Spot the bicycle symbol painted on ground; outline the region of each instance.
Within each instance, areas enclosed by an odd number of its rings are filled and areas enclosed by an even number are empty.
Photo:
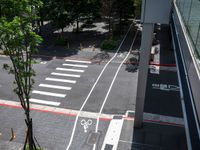
[[[92,125],[92,120],[90,119],[86,121],[85,119],[82,119],[81,122],[82,127],[83,126],[85,134],[86,133],[89,126]]]

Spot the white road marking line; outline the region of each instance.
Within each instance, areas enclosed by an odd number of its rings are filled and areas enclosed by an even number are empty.
[[[106,149],[105,148],[105,145],[108,144],[113,145],[113,146],[112,150],[117,150],[117,148],[121,132],[123,124],[123,121],[125,120],[121,119],[114,119],[112,120],[111,120],[106,134],[104,140],[103,145],[101,149],[102,150]]]
[[[110,86],[104,99],[103,104],[102,104],[98,115],[97,120],[95,131],[96,133],[98,132],[99,120],[101,114],[107,100],[112,88],[114,83],[121,68],[124,63],[127,59],[131,52],[131,50],[135,41],[135,40],[137,36],[138,31],[136,31],[136,33],[133,39],[133,42],[131,44],[130,49],[128,53],[119,66],[110,85]],[[96,148],[96,144],[93,145],[93,150],[97,149]]]
[[[82,72],[80,73],[84,72],[84,70],[74,69],[61,68],[56,68],[56,70],[66,71],[77,72]]]
[[[63,79],[51,78],[45,78],[45,80],[50,81],[55,81],[60,82],[71,83],[75,84],[77,82],[74,80],[67,80]]]
[[[91,61],[86,61],[76,60],[68,59],[64,61],[69,62],[73,62],[82,63],[91,64]]]
[[[31,92],[35,94],[46,95],[48,96],[59,97],[63,98],[67,95],[65,94],[61,94],[49,92],[42,91],[34,90]]]
[[[81,112],[83,109],[89,98],[93,91],[96,86],[96,85],[98,82],[103,73],[112,60],[116,57],[120,49],[128,34],[131,29],[131,28],[133,24],[131,24],[127,32],[119,46],[114,55],[105,65],[98,77],[94,84],[93,85],[93,86],[90,91],[81,107],[80,110],[79,110],[74,123],[74,127],[73,127],[69,143],[68,144],[66,150],[70,150],[69,149],[73,140],[77,124],[78,120],[80,116]]]
[[[42,100],[36,99],[31,98],[30,100],[29,98],[29,101],[34,103],[45,104],[55,106],[59,106],[60,104],[60,102],[55,102]]]
[[[160,66],[150,65],[149,66],[151,75],[152,74],[160,74]]]
[[[67,66],[76,67],[84,68],[88,68],[88,66],[87,65],[83,65],[71,64],[63,64],[63,66]]]
[[[51,75],[62,76],[69,77],[73,77],[80,78],[80,75],[70,74],[58,73],[52,72]]]
[[[165,84],[161,83],[162,84],[154,83],[152,85],[152,89],[160,90],[165,91],[180,91],[180,87],[176,85]]]
[[[59,86],[55,85],[43,84],[38,85],[41,87],[45,87],[50,88],[57,89],[70,90],[71,90],[71,87]]]
[[[46,64],[47,62],[46,61],[42,61],[42,62],[39,63],[41,64]]]
[[[81,127],[82,125],[85,133],[86,133],[89,126],[92,125],[92,120],[91,119],[87,119],[89,120],[82,119],[80,125],[81,123]]]

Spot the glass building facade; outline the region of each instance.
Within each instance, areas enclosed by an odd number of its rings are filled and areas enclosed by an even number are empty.
[[[190,37],[191,41],[194,51],[194,53],[197,59],[196,58],[198,65],[199,63],[199,71],[200,69],[200,0],[177,0],[176,2],[180,12],[182,16],[182,18],[185,24],[185,26],[187,30],[188,34]]]
[[[182,98],[182,108],[184,116],[185,127],[187,138],[188,150],[196,150],[196,149],[200,150],[200,91],[199,93],[200,85],[200,0],[175,0],[173,4],[172,13],[171,28],[173,43],[173,47],[175,51],[178,79],[179,77],[179,84],[181,88],[180,94]]]

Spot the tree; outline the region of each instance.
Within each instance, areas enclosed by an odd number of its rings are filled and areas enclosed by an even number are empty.
[[[33,59],[33,55],[37,50],[38,46],[42,40],[41,37],[34,32],[35,26],[34,22],[38,19],[37,15],[39,7],[43,4],[38,0],[2,0],[0,4],[1,4],[0,32],[0,48],[9,56],[13,66],[7,65],[9,64],[4,64],[4,67],[9,73],[14,74],[15,81],[14,82],[15,86],[14,91],[17,95],[19,99],[26,116],[25,122],[27,127],[27,132],[23,149],[25,150],[28,144],[29,150],[36,150],[36,147],[33,134],[32,125],[32,119],[30,115],[30,105],[29,101],[30,97],[30,92],[33,86],[35,73],[32,67]]]
[[[88,20],[88,18],[90,22],[95,18],[98,16],[99,16],[100,5],[100,1],[98,0],[71,0],[72,5],[71,9],[72,13],[72,17],[75,22],[76,20],[76,31],[79,32],[79,23],[81,19],[83,22]]]
[[[141,14],[141,12],[142,0],[134,0],[134,9],[135,7],[134,11],[135,15],[136,18],[140,18]]]
[[[47,0],[46,5],[44,6],[49,5],[47,6],[48,10],[48,15],[49,13],[48,17],[56,26],[62,30],[62,34],[63,33],[63,29],[67,26],[71,24],[73,22],[72,18],[71,7],[72,6],[70,1],[66,0]]]
[[[124,1],[120,0],[114,0],[114,6],[119,15],[119,22],[120,26],[121,24],[122,19],[127,20],[129,16],[130,17],[132,15],[134,15],[134,0],[122,0]]]
[[[112,23],[113,8],[113,0],[101,0],[102,5],[101,10],[102,14],[106,19],[108,23],[110,36],[112,36],[111,34],[112,26],[113,21]]]

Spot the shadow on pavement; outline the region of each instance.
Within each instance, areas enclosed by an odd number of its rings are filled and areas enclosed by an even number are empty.
[[[166,125],[162,125],[149,123],[143,123],[143,127],[141,128],[134,128],[133,140],[132,141],[132,146],[131,146],[133,150],[177,150],[187,150],[187,143],[185,135],[184,127],[179,127]]]

